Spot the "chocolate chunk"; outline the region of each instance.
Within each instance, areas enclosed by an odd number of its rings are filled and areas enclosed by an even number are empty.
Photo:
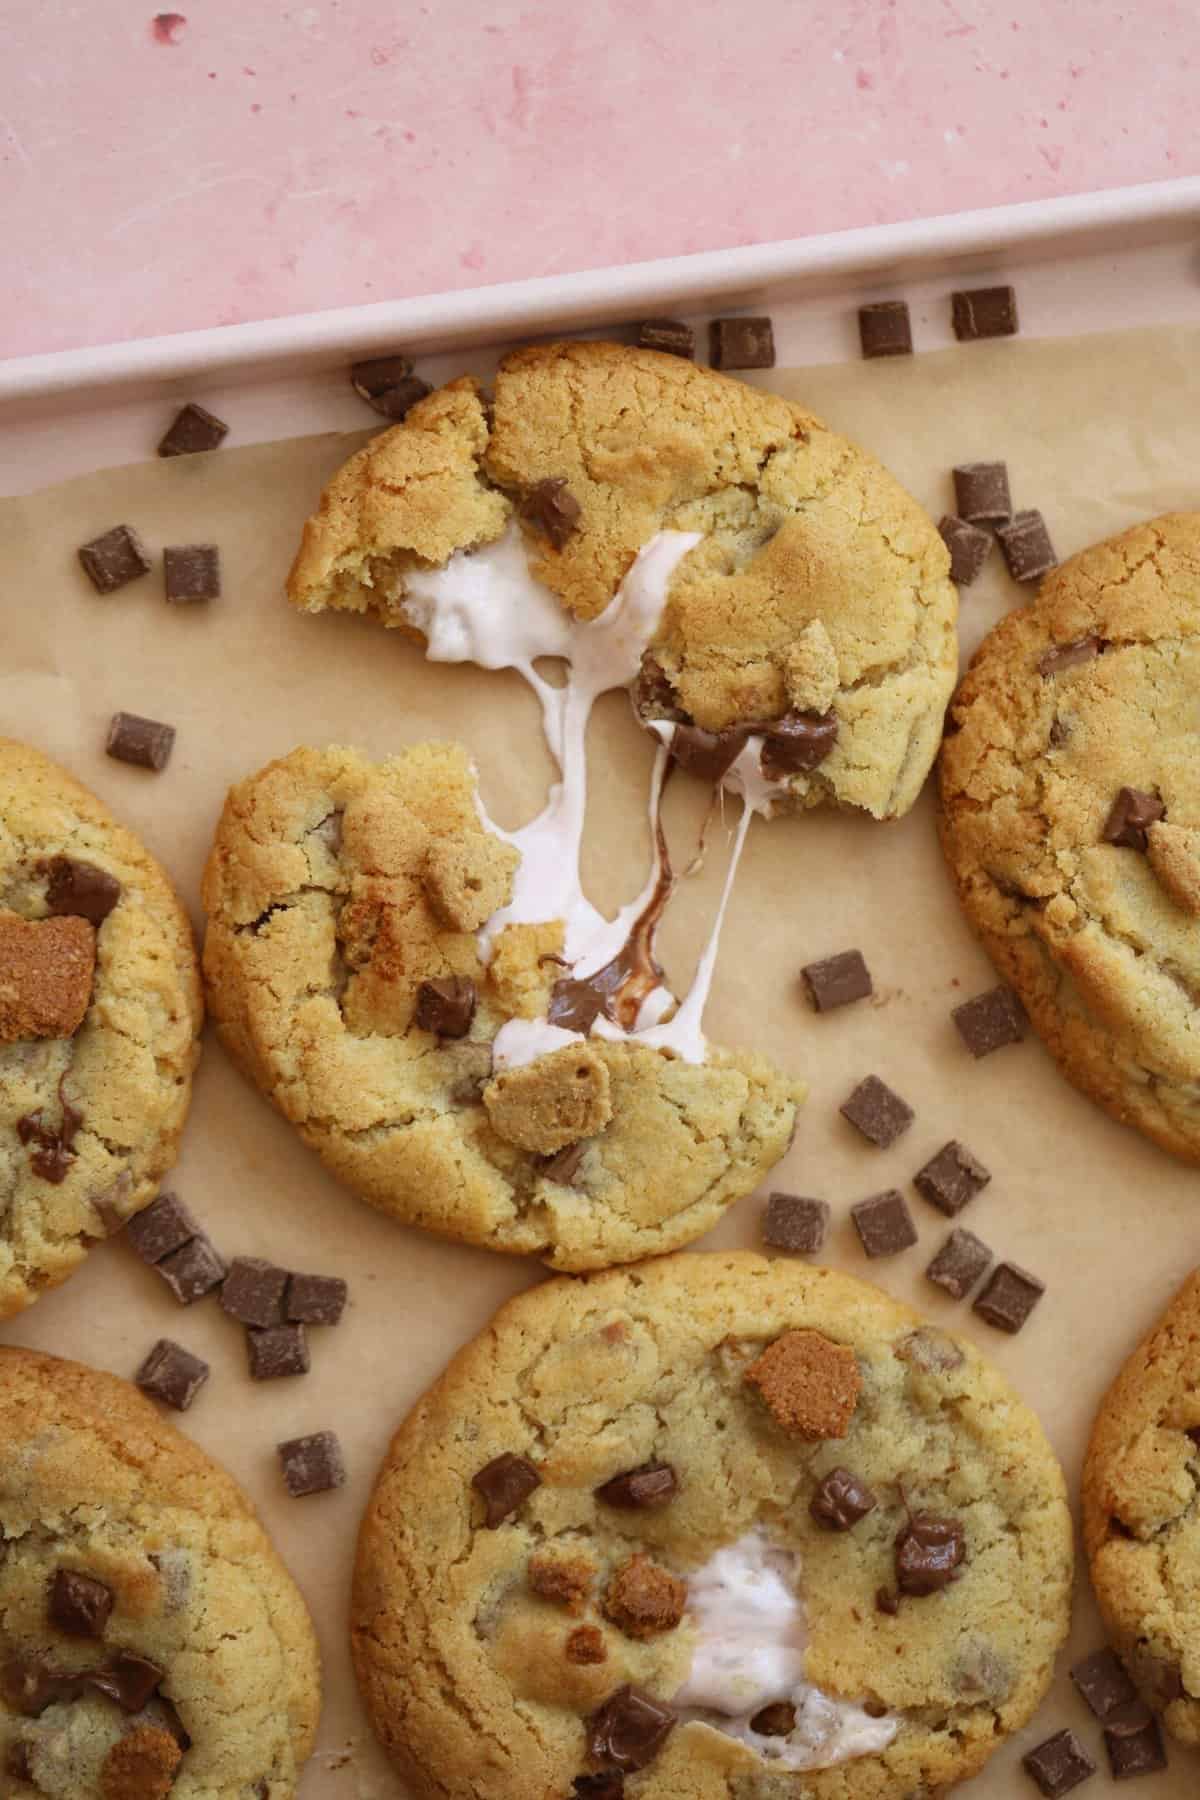
[[[880,1587],[876,1590],[875,1599],[876,1610],[889,1616],[895,1616],[898,1612],[898,1598],[895,1593],[884,1587]]]
[[[219,1299],[223,1309],[245,1325],[263,1328],[282,1323],[284,1318],[284,1295],[288,1280],[287,1272],[263,1260],[254,1258],[240,1257],[233,1260],[221,1286]]]
[[[578,1031],[587,1036],[596,1019],[608,1016],[614,987],[619,985],[619,980],[607,981],[602,977],[621,977],[625,972],[610,964],[588,979],[563,978],[553,985],[547,1010],[547,1022],[565,1030]]]
[[[955,1572],[965,1559],[966,1547],[962,1525],[958,1519],[923,1512],[913,1515],[896,1537],[894,1552],[897,1585],[901,1593],[917,1596],[930,1595],[944,1588],[957,1578]]]
[[[217,449],[228,433],[230,427],[198,403],[187,403],[176,416],[158,446],[158,455],[165,457],[192,454]]]
[[[351,380],[356,392],[378,413],[395,422],[403,420],[412,407],[432,391],[430,384],[412,375],[412,362],[406,357],[397,355],[355,363],[351,368]]]
[[[523,496],[519,508],[522,517],[556,549],[561,550],[578,526],[582,511],[580,504],[568,488],[565,477],[554,477],[537,482]]]
[[[734,726],[716,733],[688,724],[677,724],[670,739],[669,752],[674,762],[699,779],[716,783],[720,781],[743,749],[750,735],[749,727]]]
[[[1045,678],[1051,677],[1070,668],[1091,662],[1102,650],[1102,640],[1097,636],[1090,634],[1063,644],[1053,646],[1042,654],[1037,665],[1039,673]]]
[[[674,1498],[679,1486],[677,1475],[671,1463],[652,1461],[615,1475],[595,1490],[595,1497],[613,1507],[625,1509],[648,1509],[663,1506]]]
[[[962,1228],[955,1228],[949,1235],[940,1249],[926,1269],[927,1279],[942,1288],[956,1300],[961,1300],[980,1279],[992,1262],[992,1252],[975,1234]]]
[[[1043,517],[1035,508],[1015,513],[1009,523],[997,526],[997,533],[1010,575],[1018,582],[1031,582],[1039,580],[1057,566],[1058,560]]]
[[[1105,842],[1143,852],[1147,849],[1147,831],[1150,826],[1164,818],[1166,809],[1159,795],[1129,787],[1121,787],[1107,818],[1102,835]]]
[[[924,1197],[948,1216],[953,1217],[990,1182],[991,1174],[963,1144],[952,1139],[913,1177],[913,1184]]]
[[[586,1148],[586,1141],[580,1140],[566,1146],[555,1154],[544,1159],[540,1165],[540,1173],[543,1178],[563,1186],[578,1186],[576,1179]]]
[[[50,1583],[48,1610],[49,1620],[57,1630],[72,1636],[97,1639],[102,1638],[113,1608],[114,1598],[112,1590],[99,1580],[80,1572],[59,1568]]]
[[[856,1087],[839,1111],[868,1141],[880,1148],[888,1148],[911,1124],[915,1116],[913,1110],[881,1080],[876,1075],[869,1075]]]
[[[684,322],[668,319],[653,319],[641,322],[638,329],[637,343],[639,348],[652,349],[687,358],[695,357],[695,337],[692,328]]]
[[[25,1717],[38,1717],[52,1703],[74,1700],[82,1692],[84,1681],[82,1676],[68,1676],[54,1670],[37,1656],[15,1656],[9,1658],[0,1669],[0,1694],[9,1708]]]
[[[1121,1713],[1111,1717],[1102,1730],[1113,1780],[1131,1779],[1163,1770],[1168,1764],[1159,1722],[1142,1703],[1135,1703]]]
[[[567,1661],[577,1665],[594,1665],[607,1661],[607,1647],[602,1629],[594,1625],[584,1625],[573,1629],[567,1636],[564,1647],[564,1654]]]
[[[32,1769],[29,1746],[25,1743],[18,1741],[10,1745],[5,1758],[5,1772],[18,1782],[32,1783]]]
[[[911,354],[913,348],[908,304],[901,299],[864,304],[857,310],[862,357],[868,359]]]
[[[485,1527],[493,1530],[518,1509],[541,1484],[541,1477],[532,1463],[522,1455],[506,1452],[491,1460],[472,1477],[472,1484],[483,1498],[485,1505]]]
[[[954,467],[952,474],[955,489],[956,511],[961,520],[974,525],[986,523],[997,524],[1009,520],[1013,514],[1007,466],[1003,461],[993,462],[974,462]]]
[[[1020,1042],[1023,1038],[1026,1020],[1024,1009],[1017,995],[1008,987],[1001,985],[974,997],[953,1009],[952,1017],[964,1044],[977,1060],[1008,1044]]]
[[[96,591],[101,594],[109,594],[146,574],[151,566],[151,561],[137,533],[129,525],[118,525],[81,547],[78,552],[79,561]]]
[[[939,532],[950,554],[950,577],[957,586],[972,584],[978,576],[991,548],[992,540],[989,534],[964,519],[950,515],[944,515],[939,522]]]
[[[83,1123],[84,1114],[67,1101],[64,1091],[65,1074],[59,1083],[60,1121],[56,1127],[45,1124],[43,1110],[19,1117],[16,1127],[18,1139],[24,1146],[34,1142],[38,1147],[30,1159],[32,1170],[42,1178],[56,1185],[61,1184],[76,1159],[74,1148],[75,1139]]]
[[[226,1264],[207,1237],[202,1232],[154,1265],[181,1304],[190,1305],[210,1292],[224,1281],[227,1271]]]
[[[710,325],[710,359],[713,369],[753,369],[774,367],[775,353],[772,322],[769,317],[714,318]]]
[[[1096,1765],[1085,1752],[1071,1730],[1063,1729],[1035,1747],[1022,1757],[1022,1764],[1047,1800],[1057,1800],[1096,1772]]]
[[[1045,1285],[1038,1278],[1014,1264],[1004,1262],[997,1266],[983,1291],[974,1302],[973,1310],[998,1329],[1014,1334],[1020,1330],[1045,1290]]]
[[[809,772],[823,762],[835,746],[838,735],[838,718],[832,710],[823,714],[807,711],[794,711],[761,728],[764,741],[760,756],[761,773],[770,781],[781,780],[793,774]]]
[[[134,1376],[137,1386],[150,1396],[180,1411],[187,1411],[210,1373],[209,1365],[172,1340],[159,1339]]]
[[[578,1776],[574,1778],[572,1793],[576,1800],[624,1800],[625,1793],[624,1776],[616,1770]]]
[[[877,1506],[876,1496],[859,1477],[844,1467],[834,1467],[819,1483],[810,1502],[810,1514],[817,1523],[834,1530],[843,1531],[851,1528]]]
[[[184,545],[164,548],[164,588],[166,601],[173,604],[186,604],[219,598],[221,591],[219,547],[211,544]]]
[[[304,1324],[288,1323],[260,1329],[248,1328],[246,1334],[249,1375],[255,1380],[269,1380],[306,1374],[310,1366],[310,1356]]]
[[[107,1665],[88,1671],[86,1678],[88,1684],[115,1701],[128,1714],[140,1712],[150,1702],[166,1672],[148,1659],[130,1651],[119,1651]]]
[[[465,1036],[470,1029],[476,1008],[476,990],[474,982],[469,977],[452,976],[423,981],[417,991],[414,1021],[419,1028],[445,1038],[457,1039]]]
[[[955,337],[961,341],[970,341],[1016,334],[1019,329],[1015,291],[1009,284],[952,293],[952,320]]]
[[[795,1707],[787,1702],[774,1702],[762,1708],[750,1719],[750,1728],[761,1735],[771,1737],[787,1737],[794,1730],[796,1721]]]
[[[159,772],[167,765],[177,733],[172,725],[119,711],[112,717],[106,741],[106,752],[111,758]]]
[[[637,1771],[647,1766],[659,1752],[676,1723],[674,1712],[629,1683],[615,1691],[588,1721],[588,1752],[597,1762],[611,1764],[625,1772]]]
[[[816,1012],[823,1013],[872,995],[873,989],[871,977],[861,952],[855,948],[803,967],[801,973]]]
[[[887,1190],[851,1206],[851,1216],[866,1255],[872,1258],[896,1254],[916,1243],[918,1235],[903,1196],[898,1190]]]
[[[144,1210],[130,1218],[126,1226],[125,1237],[140,1258],[150,1264],[158,1264],[167,1256],[199,1235],[199,1227],[180,1199],[175,1194],[167,1192],[160,1195]]]
[[[120,898],[122,890],[120,882],[105,870],[93,864],[58,855],[44,865],[48,878],[46,894],[47,911],[52,915],[82,917],[98,928],[112,911]]]
[[[319,1275],[292,1274],[288,1281],[283,1312],[288,1320],[306,1325],[335,1326],[341,1319],[348,1297],[348,1288],[345,1279]]]
[[[301,1497],[337,1488],[345,1483],[346,1473],[340,1443],[335,1433],[326,1430],[278,1443],[277,1449],[287,1490],[292,1497]]]
[[[964,1360],[963,1352],[957,1343],[945,1333],[934,1327],[922,1327],[898,1340],[893,1349],[893,1354],[901,1361],[912,1364],[926,1373],[941,1373],[960,1367]]]
[[[820,1200],[783,1193],[773,1193],[769,1197],[763,1224],[763,1242],[772,1247],[803,1254],[819,1253],[824,1244],[830,1220],[830,1205]]]

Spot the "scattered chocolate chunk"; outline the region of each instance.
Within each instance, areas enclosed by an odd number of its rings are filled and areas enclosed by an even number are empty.
[[[579,1665],[594,1665],[607,1661],[607,1647],[602,1629],[597,1626],[584,1624],[569,1632],[564,1645],[564,1654],[567,1661]]]
[[[286,1486],[290,1497],[301,1497],[334,1489],[344,1484],[346,1472],[339,1440],[334,1432],[326,1430],[278,1443],[277,1450]]]
[[[158,446],[158,456],[167,457],[216,450],[228,433],[230,427],[198,403],[187,403],[176,416]]]
[[[957,1578],[955,1572],[965,1559],[966,1547],[962,1525],[957,1519],[923,1512],[913,1515],[897,1535],[894,1552],[897,1585],[901,1593],[917,1596],[926,1596],[941,1590]]]
[[[848,1530],[875,1509],[877,1502],[876,1496],[860,1478],[848,1469],[839,1466],[829,1471],[818,1484],[810,1502],[810,1514],[817,1523],[830,1529],[840,1531]]]
[[[228,1267],[205,1234],[200,1233],[154,1265],[181,1304],[190,1305],[223,1283]]]
[[[83,1022],[91,1002],[96,956],[95,930],[88,921],[73,916],[30,920],[0,909],[0,1043],[15,1043],[25,1039],[64,1039],[72,1037]]]
[[[953,1338],[934,1327],[926,1326],[905,1335],[892,1348],[897,1359],[915,1366],[925,1373],[943,1373],[961,1366],[964,1360],[963,1351]]]
[[[432,1032],[440,1037],[455,1039],[464,1037],[469,1031],[475,1013],[477,1001],[475,984],[469,977],[451,976],[424,981],[418,986],[414,1021],[420,1029]]]
[[[9,1708],[25,1717],[38,1717],[51,1703],[76,1699],[84,1688],[83,1676],[68,1676],[54,1670],[39,1657],[9,1657],[0,1670],[0,1694]]]
[[[287,1272],[264,1260],[239,1256],[232,1261],[222,1284],[219,1299],[224,1310],[245,1325],[263,1328],[282,1323],[284,1319],[284,1295],[288,1280]]]
[[[505,1452],[488,1463],[472,1477],[472,1484],[483,1498],[485,1505],[485,1527],[493,1530],[519,1508],[541,1484],[541,1477],[532,1463],[521,1455]]]
[[[802,967],[801,974],[816,1012],[823,1013],[870,996],[873,992],[872,980],[861,951],[853,949]]]
[[[105,1666],[88,1671],[86,1678],[88,1684],[114,1700],[124,1712],[131,1714],[142,1711],[153,1696],[164,1677],[165,1671],[149,1659],[129,1651],[119,1651]]]
[[[284,1315],[290,1321],[307,1325],[334,1326],[340,1321],[348,1299],[347,1282],[341,1278],[319,1275],[293,1274],[289,1276],[284,1305]]]
[[[635,1553],[624,1561],[614,1572],[603,1597],[603,1612],[629,1637],[641,1640],[675,1629],[683,1616],[687,1600],[687,1584],[644,1553]]]
[[[913,1110],[881,1080],[876,1075],[869,1075],[856,1087],[839,1111],[868,1141],[880,1148],[888,1148],[911,1124],[915,1116]]]
[[[377,412],[394,422],[403,420],[412,407],[432,391],[430,384],[413,375],[411,359],[398,355],[355,363],[351,369],[351,380],[356,392]]]
[[[751,1718],[750,1723],[751,1730],[768,1737],[787,1737],[794,1730],[796,1722],[795,1708],[789,1702],[774,1702],[764,1707]]]
[[[578,1186],[576,1180],[586,1148],[585,1140],[578,1140],[543,1160],[540,1165],[540,1172],[543,1178],[563,1186]]]
[[[137,1386],[150,1396],[180,1411],[186,1411],[192,1404],[199,1390],[210,1375],[209,1365],[172,1340],[159,1339],[134,1376]]]
[[[659,1752],[677,1721],[672,1710],[631,1684],[626,1684],[615,1691],[588,1721],[588,1746],[590,1755],[598,1762],[615,1765],[622,1772],[633,1772],[646,1767]]]
[[[164,588],[166,601],[173,604],[187,604],[219,598],[221,593],[220,558],[218,546],[210,544],[183,545],[164,548]]]
[[[984,1289],[974,1302],[973,1310],[994,1327],[1013,1334],[1020,1330],[1045,1290],[1045,1285],[1035,1276],[1013,1264],[1005,1262],[997,1266]]]
[[[684,322],[668,319],[654,319],[641,322],[638,329],[637,344],[639,348],[652,349],[687,358],[693,358],[695,353],[695,337],[693,329]]]
[[[770,1194],[764,1218],[763,1233],[764,1242],[771,1247],[802,1254],[815,1254],[823,1248],[830,1221],[830,1205],[825,1201],[778,1192]]]
[[[997,526],[997,533],[1010,575],[1016,581],[1024,583],[1039,580],[1057,566],[1058,560],[1042,514],[1037,509],[1027,509],[1014,514],[1009,523]]]
[[[48,1613],[51,1624],[59,1631],[72,1636],[96,1639],[102,1638],[113,1608],[114,1598],[112,1590],[102,1582],[84,1573],[60,1568],[55,1573],[49,1586]]]
[[[1001,985],[972,998],[952,1010],[952,1018],[965,1045],[976,1059],[981,1058],[1008,1044],[1020,1042],[1024,1036],[1026,1018],[1023,1006],[1014,991]]]
[[[129,525],[118,525],[81,547],[78,552],[79,561],[96,591],[101,594],[112,593],[149,572],[151,561],[137,533]]]
[[[47,1125],[42,1109],[18,1119],[16,1127],[18,1139],[23,1145],[36,1144],[37,1148],[30,1157],[30,1164],[35,1174],[56,1185],[61,1184],[75,1161],[74,1141],[85,1116],[67,1101],[63,1088],[64,1076],[59,1085],[60,1120],[57,1126]]]
[[[624,1776],[617,1771],[605,1771],[600,1773],[580,1775],[573,1779],[573,1795],[576,1800],[624,1800],[625,1793]]]
[[[130,1218],[125,1229],[126,1239],[141,1259],[150,1264],[158,1264],[167,1256],[199,1235],[199,1228],[189,1211],[174,1193],[162,1193],[144,1210]]]
[[[858,309],[858,320],[862,357],[868,359],[911,354],[913,348],[908,304],[901,299],[865,304]]]
[[[957,1300],[962,1300],[981,1278],[992,1262],[992,1252],[976,1235],[962,1228],[957,1228],[950,1233],[945,1242],[926,1269],[927,1278]]]
[[[562,549],[578,526],[582,513],[581,505],[568,488],[565,477],[554,477],[537,482],[523,496],[519,508],[522,517],[527,521],[558,550]]]
[[[1113,1780],[1133,1779],[1166,1769],[1167,1759],[1160,1726],[1154,1715],[1139,1702],[1110,1717],[1103,1727],[1103,1734]]]
[[[1038,671],[1045,679],[1072,668],[1089,662],[1099,654],[1102,648],[1102,641],[1098,636],[1090,635],[1059,645],[1055,645],[1043,653],[1038,662]]]
[[[106,752],[111,758],[159,772],[165,768],[172,752],[176,731],[172,725],[119,711],[112,717],[106,741]]]
[[[826,759],[836,744],[839,728],[837,716],[832,710],[824,713],[797,710],[789,713],[761,728],[763,740],[759,763],[763,774],[770,781],[782,780],[793,774],[810,772]]]
[[[310,1356],[304,1324],[287,1323],[261,1329],[247,1328],[246,1334],[249,1375],[255,1380],[269,1380],[306,1374],[310,1366]]]
[[[951,1140],[913,1176],[913,1183],[922,1196],[948,1216],[953,1217],[990,1182],[991,1174],[962,1143]]]
[[[957,514],[961,520],[973,525],[1002,523],[1011,518],[1013,512],[1006,462],[975,462],[956,466],[952,471],[955,493]]]
[[[50,915],[81,917],[98,928],[113,910],[120,898],[122,890],[120,882],[107,871],[93,864],[58,855],[44,865],[47,876],[46,905]]]
[[[713,733],[691,724],[677,724],[671,737],[669,751],[673,761],[699,779],[716,783],[720,781],[743,749],[750,735],[749,728],[735,726]]]
[[[1096,1765],[1086,1753],[1071,1730],[1063,1729],[1035,1747],[1022,1758],[1022,1764],[1047,1800],[1057,1800],[1096,1772]]]
[[[918,1235],[903,1195],[894,1188],[869,1197],[851,1207],[851,1216],[866,1255],[871,1258],[894,1255],[917,1243]]]
[[[674,1498],[679,1486],[677,1475],[672,1465],[661,1461],[650,1461],[642,1465],[616,1475],[595,1490],[595,1497],[613,1507],[624,1509],[645,1509],[663,1506]]]
[[[775,353],[772,322],[769,317],[714,318],[710,325],[710,360],[713,369],[753,369],[774,367]]]
[[[809,1441],[845,1438],[863,1385],[862,1377],[854,1351],[814,1330],[794,1329],[783,1332],[743,1371],[743,1381],[760,1398],[775,1421],[786,1433]]]
[[[1148,843],[1147,834],[1149,827],[1164,818],[1166,809],[1158,794],[1123,786],[1119,791],[1107,818],[1102,835],[1105,842],[1117,846],[1130,848],[1145,853]]]
[[[970,585],[976,580],[991,548],[992,537],[976,525],[953,515],[943,515],[939,523],[939,532],[950,554],[950,578],[957,586]]]
[[[895,1616],[898,1612],[898,1596],[888,1588],[880,1586],[876,1591],[875,1602],[877,1611],[889,1616]]]
[[[1016,334],[1019,328],[1015,290],[1010,284],[951,293],[952,321],[955,337],[961,341],[970,341]]]

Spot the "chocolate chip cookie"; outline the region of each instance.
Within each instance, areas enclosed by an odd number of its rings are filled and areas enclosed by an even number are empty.
[[[1178,514],[1140,525],[1069,560],[1047,578],[1034,605],[1009,615],[984,641],[956,697],[941,760],[942,834],[947,860],[969,920],[1068,1078],[1116,1117],[1187,1160],[1200,1161],[1200,756],[1200,514]]]
[[[169,1425],[128,1382],[77,1364],[11,1347],[0,1349],[0,1622],[0,1790],[12,1800],[191,1800],[289,1800],[312,1744],[319,1707],[319,1670],[315,1640],[304,1604],[241,1491],[225,1472]]]
[[[168,878],[136,838],[70,775],[31,747],[0,738],[0,1318],[16,1312],[77,1267],[92,1241],[106,1237],[154,1197],[160,1177],[172,1165],[188,1107],[202,1014],[200,986],[190,926]]]
[[[970,1776],[1038,1705],[1067,1626],[1073,1543],[1061,1472],[1035,1418],[978,1352],[867,1285],[839,1273],[740,1254],[687,1254],[576,1281],[554,1280],[517,1298],[460,1354],[396,1433],[361,1528],[352,1607],[352,1653],[372,1722],[415,1794],[447,1800],[525,1800],[535,1795],[711,1800],[804,1794],[810,1800],[903,1800]]]

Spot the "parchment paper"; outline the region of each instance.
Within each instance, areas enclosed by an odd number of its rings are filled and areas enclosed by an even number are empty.
[[[899,825],[823,815],[754,823],[730,913],[706,1029],[717,1042],[753,1042],[812,1083],[794,1148],[769,1184],[827,1198],[835,1205],[830,1258],[975,1338],[1039,1410],[1075,1488],[1088,1425],[1102,1389],[1200,1253],[1200,1176],[1109,1121],[1062,1080],[1035,1040],[974,1064],[954,1034],[949,1008],[995,979],[961,919],[940,862],[930,794]],[[515,676],[425,665],[416,649],[364,620],[296,617],[279,593],[301,524],[325,479],[361,438],[325,437],[106,472],[0,506],[0,729],[56,755],[99,792],[163,859],[197,917],[200,872],[226,785],[300,742],[354,741],[377,755],[437,733],[465,740],[481,763],[486,804],[507,825],[535,811],[549,773],[532,698]],[[224,1250],[348,1277],[353,1302],[338,1329],[313,1332],[310,1376],[256,1386],[246,1378],[241,1333],[211,1299],[185,1311],[119,1241],[94,1252],[81,1272],[0,1334],[130,1375],[155,1337],[170,1334],[211,1361],[214,1375],[181,1425],[225,1462],[254,1497],[317,1618],[325,1663],[325,1711],[304,1800],[389,1800],[404,1791],[375,1748],[355,1693],[345,1648],[346,1593],[357,1522],[391,1430],[456,1347],[541,1268],[450,1245],[394,1225],[340,1189],[209,1038],[175,1183]],[[952,463],[1005,457],[1017,505],[1043,508],[1060,556],[1156,511],[1200,504],[1200,331],[1162,330],[1064,342],[983,344],[908,360],[770,373],[762,383],[799,398],[878,452],[936,516],[952,506]],[[994,1173],[964,1220],[994,1249],[1043,1275],[1049,1291],[1021,1336],[1007,1339],[932,1287],[922,1273],[950,1225],[909,1189],[921,1243],[899,1258],[867,1264],[848,1221],[849,1203],[908,1178],[949,1137],[961,1137]],[[595,900],[611,908],[640,887],[648,853],[644,810],[650,753],[621,696],[608,696],[594,719],[586,876]],[[74,560],[77,545],[120,520],[134,524],[150,546],[216,540],[222,550],[225,596],[209,607],[167,608],[159,572],[106,599],[92,593]],[[1065,1680],[1060,1679],[1036,1721],[969,1789],[980,1800],[1027,1791],[1019,1753],[1069,1723],[1103,1766],[1100,1733]],[[273,1451],[276,1441],[326,1426],[341,1434],[351,1477],[341,1492],[294,1502],[285,1496]],[[875,1003],[819,1018],[797,996],[799,965],[858,944],[878,985]],[[726,843],[715,831],[703,873],[683,886],[662,945],[677,986],[685,985],[716,900]],[[836,1113],[851,1086],[876,1071],[916,1107],[916,1123],[888,1152],[866,1146]],[[120,707],[177,724],[175,756],[161,777],[125,767],[102,755],[106,721]],[[1028,592],[1009,583],[996,551],[980,583],[963,593],[963,649]],[[669,833],[684,863],[704,806],[699,786],[679,779],[668,792]],[[705,1245],[756,1244],[760,1198],[746,1198]],[[1172,1771],[1148,1791],[1169,1800],[1194,1791],[1200,1762],[1172,1746]],[[1100,1643],[1094,1607],[1081,1576],[1071,1656]]]

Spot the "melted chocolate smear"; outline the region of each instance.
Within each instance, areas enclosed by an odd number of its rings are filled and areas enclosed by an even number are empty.
[[[83,1113],[68,1103],[63,1090],[65,1075],[59,1081],[61,1120],[57,1128],[46,1126],[42,1109],[25,1115],[17,1121],[16,1130],[21,1145],[36,1143],[38,1147],[31,1157],[31,1166],[38,1176],[56,1185],[62,1183],[75,1159],[74,1140],[83,1123]]]

